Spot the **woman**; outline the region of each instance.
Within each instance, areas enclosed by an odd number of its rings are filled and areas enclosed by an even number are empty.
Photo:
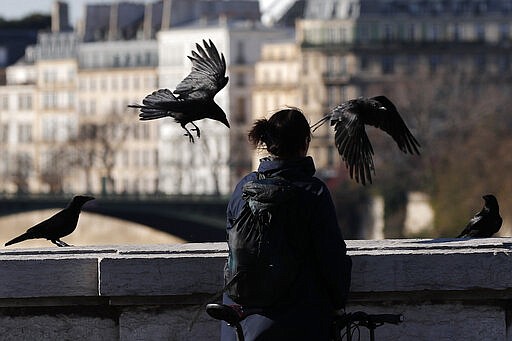
[[[278,176],[303,189],[305,201],[297,213],[303,226],[298,226],[292,231],[298,236],[290,236],[290,240],[298,237],[305,242],[294,245],[302,245],[298,253],[305,255],[302,260],[300,272],[280,304],[265,310],[262,314],[249,316],[242,324],[246,340],[330,340],[330,328],[334,311],[344,308],[350,284],[351,260],[346,254],[346,246],[337,222],[335,211],[330,194],[325,184],[314,176],[315,168],[312,158],[307,156],[311,135],[310,127],[302,112],[294,107],[276,112],[268,119],[257,120],[248,135],[249,140],[255,148],[264,146],[271,156],[261,159],[258,172],[253,172],[244,177],[235,188],[227,208],[227,229],[232,227],[244,204],[241,191],[246,183],[258,180],[258,173],[262,173],[266,178]],[[223,324],[222,340],[235,340],[235,332]],[[232,303],[226,295],[224,303]]]

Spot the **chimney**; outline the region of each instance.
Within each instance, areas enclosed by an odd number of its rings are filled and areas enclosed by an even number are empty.
[[[171,16],[172,4],[172,0],[163,0],[162,18],[161,29],[162,30],[166,30],[170,28],[171,26]]]
[[[143,27],[143,39],[151,39],[153,36],[153,27],[152,23],[153,19],[153,4],[148,2],[145,6],[144,16]]]
[[[108,36],[108,40],[115,40],[119,38],[118,35],[118,11],[119,13],[118,3],[114,3],[110,5],[110,15]]]
[[[53,5],[51,23],[51,32],[59,32],[66,31],[70,29],[69,20],[68,8],[68,4],[64,2],[58,1],[54,1]]]

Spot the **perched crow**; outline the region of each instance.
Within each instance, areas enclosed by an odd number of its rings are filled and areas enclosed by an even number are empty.
[[[229,128],[230,126],[225,113],[214,101],[214,97],[228,82],[228,77],[225,76],[226,66],[224,55],[219,53],[212,41],[207,42],[203,40],[204,49],[197,43],[196,47],[198,52],[192,51],[192,56],[187,56],[192,62],[192,69],[189,75],[181,81],[173,92],[168,89],[160,89],[145,97],[142,105],[131,105],[127,106],[140,109],[139,120],[152,120],[168,116],[172,117],[186,132],[185,136],[189,137],[190,142],[194,143],[194,138],[186,126],[190,122],[193,126],[192,131],[196,131],[196,136],[200,138],[200,131],[193,121],[208,118],[222,122]]]
[[[86,196],[75,196],[66,208],[65,208],[51,217],[41,222],[30,228],[23,234],[7,242],[5,245],[6,246],[26,240],[40,238],[45,238],[60,247],[69,245],[59,239],[70,234],[74,231],[77,225],[82,206],[88,201],[94,199],[94,197]]]
[[[394,139],[401,151],[405,153],[415,153],[419,155],[419,144],[409,130],[392,102],[384,96],[379,96],[368,98],[360,98],[349,100],[338,106],[311,127],[314,131],[328,120],[335,130],[335,144],[350,173],[350,177],[365,185],[367,181],[372,183],[371,172],[375,173],[373,159],[374,151],[365,130],[365,125],[370,125],[379,128],[387,133]]]
[[[494,233],[498,232],[502,224],[502,219],[499,213],[499,206],[496,197],[491,194],[482,196],[485,202],[482,210],[475,215],[469,222],[463,231],[459,235],[457,238],[465,237],[482,238],[486,238],[491,237]]]

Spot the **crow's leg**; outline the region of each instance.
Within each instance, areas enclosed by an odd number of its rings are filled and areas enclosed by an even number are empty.
[[[187,132],[183,135],[189,137],[189,142],[194,143],[194,139],[192,135],[188,129],[186,128],[185,124],[181,124],[181,127]]]
[[[55,240],[51,240],[51,242],[60,247],[66,247],[70,246],[69,244],[65,243],[65,242],[58,239],[53,239]]]
[[[195,127],[190,130],[197,132],[196,133],[196,135],[199,139],[200,137],[200,130],[197,125],[194,124],[194,122],[189,122]]]

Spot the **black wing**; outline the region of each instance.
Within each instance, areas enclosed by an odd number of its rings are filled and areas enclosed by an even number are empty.
[[[192,50],[192,56],[187,56],[192,62],[192,69],[189,75],[178,84],[174,92],[179,95],[179,99],[205,99],[212,98],[228,83],[228,77],[225,76],[226,66],[224,55],[219,53],[213,42],[209,39],[209,44],[203,40],[204,50],[198,43],[196,46],[198,53]]]
[[[407,127],[392,102],[384,96],[379,96],[370,98],[360,98],[347,101],[336,107],[328,116],[335,130],[335,143],[339,153],[346,164],[352,178],[364,185],[368,182],[372,182],[371,175],[374,171],[373,154],[373,149],[365,130],[365,125],[371,125],[384,131],[392,137],[404,153],[419,154],[419,144]],[[317,123],[313,125],[314,130],[325,121],[325,117]]]
[[[464,237],[473,236],[474,234],[479,232],[482,224],[480,223],[482,222],[484,217],[480,214],[483,212],[480,212],[474,216],[468,223],[464,229],[457,237],[458,238]]]
[[[370,110],[368,114],[369,116],[365,123],[372,125],[388,133],[395,141],[402,152],[413,154],[415,153],[419,155],[419,148],[421,146],[409,130],[392,102],[385,96],[370,97],[370,101],[374,100],[380,104],[374,110]]]
[[[335,144],[350,173],[350,177],[355,178],[357,182],[361,181],[364,186],[367,181],[372,182],[370,173],[374,172],[373,156],[374,152],[365,130],[364,123],[360,115],[344,105],[340,105],[333,110],[331,114],[331,122],[334,126],[335,132]]]

